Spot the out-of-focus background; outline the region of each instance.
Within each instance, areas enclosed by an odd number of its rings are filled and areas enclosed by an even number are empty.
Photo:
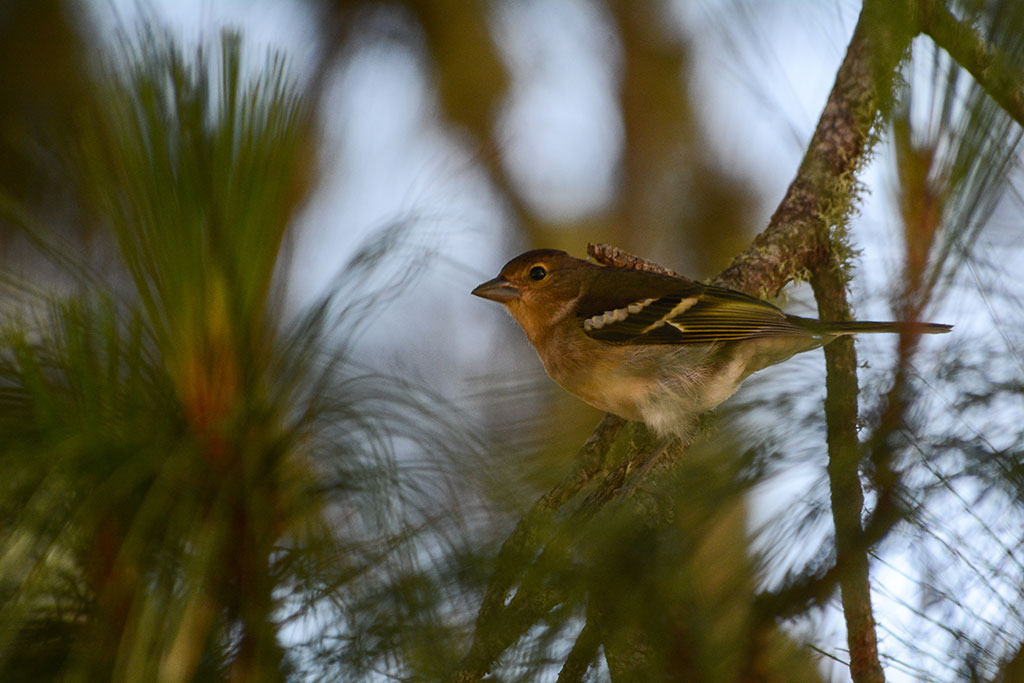
[[[187,46],[214,35],[223,27],[237,27],[255,51],[269,47],[285,52],[296,77],[316,79],[323,138],[317,153],[319,183],[298,218],[291,301],[304,302],[330,286],[341,265],[368,236],[394,228],[405,229],[409,249],[420,248],[424,271],[365,335],[376,359],[411,363],[452,398],[507,382],[506,391],[529,392],[529,402],[558,408],[525,411],[530,418],[558,413],[555,435],[572,428],[566,444],[579,443],[599,414],[550,385],[518,330],[498,307],[463,296],[476,284],[495,275],[505,261],[527,249],[545,246],[584,256],[587,242],[609,242],[701,280],[717,274],[763,227],[796,170],[860,9],[855,2],[824,3],[819,8],[720,2],[658,4],[566,2],[489,3],[239,3],[229,2],[99,4],[88,11],[89,38],[108,43],[139,20],[156,19]],[[494,418],[496,428],[510,422],[506,404]]]
[[[861,9],[859,2],[645,2],[416,0],[381,2],[250,0],[125,1],[7,0],[0,9],[0,308],[5,318],[0,456],[4,458],[1,669],[16,677],[347,680],[443,677],[469,644],[475,612],[498,546],[531,502],[565,476],[601,414],[551,384],[521,332],[499,306],[468,295],[513,256],[530,248],[554,247],[583,257],[588,242],[608,242],[697,279],[713,278],[764,227],[799,165]],[[954,335],[925,340],[913,362],[913,402],[897,460],[919,495],[907,503],[907,520],[872,551],[872,587],[882,660],[889,680],[989,680],[1003,674],[1024,639],[1019,463],[1024,395],[1019,128],[993,115],[986,129],[1007,157],[961,181],[978,189],[947,200],[943,215],[965,229],[951,232],[924,316],[956,325]],[[831,539],[822,411],[825,378],[820,351],[761,372],[718,412],[703,436],[705,456],[745,458],[757,472],[710,556],[754,587],[771,586],[827,557]],[[885,122],[849,230],[852,299],[859,319],[893,319],[907,289],[906,182],[894,130]],[[990,148],[965,133],[974,95],[966,76],[922,36],[905,65],[904,115],[914,145],[940,156]],[[789,669],[845,681],[849,655],[838,596],[795,613],[779,626],[801,649]],[[498,669],[504,680],[553,680],[572,641],[570,612],[547,634],[540,625]],[[860,341],[862,417],[868,431],[892,383],[897,343],[882,336]],[[815,316],[810,289],[795,284],[776,302],[790,312]],[[701,625],[713,631],[726,608],[715,599]],[[609,677],[600,663],[587,680]]]

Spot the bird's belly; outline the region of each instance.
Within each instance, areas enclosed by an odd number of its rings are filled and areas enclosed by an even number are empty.
[[[577,378],[561,380],[557,377],[552,377],[562,387],[595,408],[631,420],[643,421],[643,407],[649,399],[651,388],[649,380],[622,372],[614,372],[609,376],[603,376],[599,378],[589,378],[581,381]]]
[[[616,354],[589,339],[574,345],[553,345],[540,354],[549,376],[563,388],[598,409],[632,420],[645,422],[659,433],[683,433],[700,414],[715,407],[732,395],[746,374],[746,356],[742,354],[721,355],[719,345],[686,345],[673,348],[637,346],[618,347]]]
[[[586,345],[562,346],[559,353],[541,354],[549,376],[565,389],[596,408],[631,420],[642,421],[663,433],[680,431],[688,426],[696,415],[717,405],[733,392],[738,381],[737,372],[728,371],[717,377],[708,371],[715,365],[710,361],[716,347],[709,345],[691,345],[675,348],[666,354],[667,349],[638,346],[619,347],[622,352],[611,354],[595,342],[592,349]]]

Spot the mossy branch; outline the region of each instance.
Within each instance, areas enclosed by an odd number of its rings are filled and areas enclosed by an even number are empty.
[[[1015,64],[1001,51],[990,43],[971,25],[957,18],[941,0],[917,0],[917,21],[921,32],[927,35],[973,77],[977,82],[1019,125],[1024,126],[1024,65]]]

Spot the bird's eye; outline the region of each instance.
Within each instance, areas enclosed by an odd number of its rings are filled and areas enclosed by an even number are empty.
[[[531,268],[529,272],[529,276],[532,280],[537,281],[542,280],[547,274],[546,269],[542,266],[538,265]]]

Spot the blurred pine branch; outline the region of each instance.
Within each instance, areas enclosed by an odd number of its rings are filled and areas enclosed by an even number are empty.
[[[318,174],[312,97],[296,88],[282,56],[271,54],[263,64],[250,61],[237,34],[225,33],[215,45],[189,50],[150,24],[95,78],[96,93],[55,149],[74,187],[74,197],[111,237],[113,268],[97,269],[92,260],[111,251],[69,248],[48,224],[8,195],[3,211],[72,288],[68,294],[46,293],[47,283],[9,276],[8,304],[0,350],[0,462],[3,556],[0,566],[0,669],[6,678],[88,680],[277,680],[324,667],[314,657],[284,650],[285,639],[324,642],[324,614],[346,624],[346,596],[367,595],[369,576],[407,565],[400,552],[419,533],[392,513],[397,508],[418,509],[423,493],[408,485],[393,450],[399,433],[439,454],[455,446],[441,415],[425,416],[437,403],[414,386],[367,371],[348,355],[350,339],[379,308],[361,280],[389,256],[393,238],[357,253],[341,273],[337,290],[298,315],[283,309],[287,248],[298,210]],[[299,638],[284,631],[292,622],[301,624]]]

